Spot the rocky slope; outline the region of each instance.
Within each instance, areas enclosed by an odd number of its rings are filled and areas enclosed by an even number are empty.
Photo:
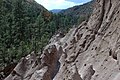
[[[41,56],[36,56],[33,51],[31,54],[26,57],[22,58],[18,65],[15,68],[12,72],[5,80],[120,80],[120,1],[118,0],[96,0],[96,5],[94,6],[95,8],[88,22],[84,22],[76,28],[72,28],[65,36],[61,33],[55,36],[50,40],[50,44],[46,46]]]

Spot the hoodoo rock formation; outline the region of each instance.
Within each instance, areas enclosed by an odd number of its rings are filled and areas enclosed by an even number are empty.
[[[65,36],[59,38],[60,34],[56,36],[55,36],[50,40],[50,44],[47,45],[44,50],[42,55],[37,57],[34,53],[34,52],[29,55],[28,56],[21,59],[21,60],[15,68],[11,73],[5,80],[120,80],[120,0],[96,0],[94,7],[96,7],[95,8],[88,22],[85,21],[80,25],[76,28],[72,28]]]

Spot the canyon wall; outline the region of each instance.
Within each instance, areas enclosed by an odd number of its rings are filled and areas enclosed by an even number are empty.
[[[120,80],[120,0],[96,0],[94,7],[96,7],[95,8],[88,22],[85,21],[77,27],[73,27],[65,36],[61,33],[58,34],[52,37],[49,44],[44,49],[43,53],[44,54],[38,53],[42,55],[36,56],[33,52],[26,57],[22,58],[18,64],[8,77],[4,80]]]

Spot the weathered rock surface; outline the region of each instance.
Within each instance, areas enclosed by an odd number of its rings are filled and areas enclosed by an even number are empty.
[[[120,0],[96,0],[96,4],[94,6],[95,8],[88,22],[84,22],[76,28],[72,28],[64,37],[55,36],[54,39],[51,39],[50,44],[46,46],[45,50],[44,50],[42,55],[39,57],[34,54],[33,53],[22,59],[21,60],[20,62],[13,71],[5,80],[120,80]]]

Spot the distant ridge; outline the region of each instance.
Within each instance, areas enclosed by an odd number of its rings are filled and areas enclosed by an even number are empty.
[[[64,9],[52,9],[54,10],[49,10],[54,13],[58,13]]]
[[[82,5],[80,5],[74,6],[64,10],[60,11],[60,13],[62,13],[66,15],[78,16],[82,15],[91,14],[93,10],[93,5],[94,1],[91,1]]]
[[[95,1],[94,0],[89,2],[88,2],[82,5],[77,5],[70,8],[66,9],[60,11],[59,14],[70,16],[72,19],[74,24],[79,24],[84,21],[86,20],[87,22],[89,18],[93,11],[93,6]]]

